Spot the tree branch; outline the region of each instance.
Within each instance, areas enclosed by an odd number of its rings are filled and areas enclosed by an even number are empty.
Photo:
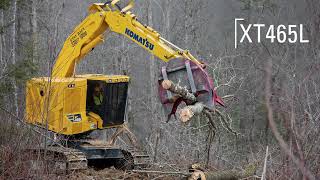
[[[265,98],[268,116],[269,126],[271,129],[282,150],[284,151],[295,164],[299,169],[304,176],[308,177],[309,180],[315,180],[315,178],[311,172],[300,162],[300,160],[293,155],[288,146],[280,134],[277,129],[276,124],[273,118],[273,111],[272,106],[270,101],[271,97],[271,88],[272,68],[272,62],[273,61],[269,60],[266,65],[265,72],[266,72],[265,89]]]

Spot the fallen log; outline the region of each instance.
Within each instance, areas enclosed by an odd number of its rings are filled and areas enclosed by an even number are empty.
[[[239,179],[244,178],[242,174],[242,173],[236,171],[230,170],[226,170],[228,171],[211,172],[204,173],[207,180],[237,180]]]
[[[147,170],[132,170],[131,172],[139,173],[154,174],[169,174],[174,175],[187,176],[187,180],[199,180],[197,179],[206,180],[235,180],[252,177],[251,179],[260,179],[260,178],[254,175],[254,174],[257,169],[257,164],[251,164],[243,171],[230,170],[220,171],[205,171],[196,169],[192,172],[171,171],[167,171]]]
[[[176,175],[189,176],[192,174],[188,172],[172,171],[164,171],[148,170],[131,170],[132,172],[139,173],[155,174],[169,174]]]
[[[189,176],[188,180],[196,180],[200,178],[201,178],[201,180],[205,179],[208,180],[235,180],[247,178],[252,177],[252,179],[259,179],[261,178],[254,175],[258,167],[258,163],[254,163],[247,166],[244,171],[229,170],[221,171],[208,171],[210,172],[197,171],[193,172],[191,176]]]

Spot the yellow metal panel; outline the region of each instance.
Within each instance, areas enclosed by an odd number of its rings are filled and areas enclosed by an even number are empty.
[[[81,89],[79,88],[74,88],[70,89],[68,88],[64,90],[64,113],[66,114],[80,112],[80,108],[81,98]]]
[[[45,128],[47,123],[49,130],[62,134],[69,135],[82,133],[97,128],[92,126],[92,122],[89,122],[86,116],[86,99],[87,83],[87,79],[83,78],[35,78],[27,82],[26,107],[26,122]],[[80,122],[71,122],[68,118],[69,114],[74,115],[78,115],[82,118]]]
[[[82,131],[82,123],[81,122],[79,123],[73,123],[72,126],[72,130],[71,128],[72,134],[76,132]]]
[[[75,28],[72,34],[66,40],[53,68],[52,77],[70,77],[73,75],[76,62],[78,61],[89,52],[90,48],[91,49],[99,43],[103,41],[100,40],[103,32],[107,29],[108,25],[104,21],[103,15],[102,17],[100,13],[93,13],[88,16],[85,20],[83,20],[81,24]]]

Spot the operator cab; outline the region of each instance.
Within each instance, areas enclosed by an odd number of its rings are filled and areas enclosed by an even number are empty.
[[[109,76],[113,78],[111,79],[103,75],[105,78],[97,80],[95,79],[87,79],[87,85],[86,112],[92,112],[100,116],[103,121],[103,127],[111,127],[123,124],[124,123],[126,106],[128,87],[128,82],[129,78],[127,76]],[[122,78],[126,77],[128,78]]]

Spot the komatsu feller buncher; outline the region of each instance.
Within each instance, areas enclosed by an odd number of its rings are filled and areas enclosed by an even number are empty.
[[[204,64],[196,59],[186,50],[181,49],[163,38],[152,28],[139,22],[134,14],[129,11],[134,6],[134,1],[132,0],[122,9],[119,5],[119,0],[114,0],[103,3],[95,3],[89,7],[89,15],[78,25],[67,39],[52,69],[51,77],[39,77],[28,80],[26,90],[26,122],[41,128],[47,129],[57,135],[63,136],[65,141],[58,146],[49,146],[43,149],[39,148],[33,149],[35,153],[44,153],[47,158],[51,157],[51,161],[61,162],[67,170],[87,168],[87,164],[100,165],[112,165],[118,168],[131,169],[140,162],[136,159],[148,156],[129,149],[122,149],[112,145],[96,145],[85,136],[92,131],[113,128],[124,129],[127,96],[129,77],[125,75],[107,75],[93,74],[79,75],[75,74],[76,65],[104,39],[104,33],[108,30],[125,36],[164,62],[178,62],[162,68],[159,82],[166,79],[182,83],[193,93],[202,92],[198,99],[212,107],[217,100],[212,81],[204,70]],[[160,98],[165,108],[172,108],[174,103],[173,94],[159,87]],[[97,111],[93,108],[94,102],[92,95],[98,85],[102,91],[102,111]]]

